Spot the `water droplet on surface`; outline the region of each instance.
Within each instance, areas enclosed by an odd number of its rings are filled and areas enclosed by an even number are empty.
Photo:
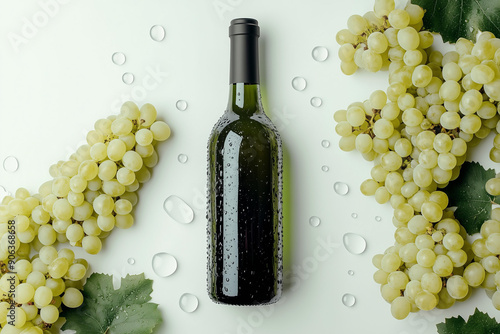
[[[354,295],[347,293],[342,296],[342,302],[345,306],[350,307],[354,306],[356,302],[356,299]]]
[[[167,213],[171,218],[180,223],[187,224],[192,222],[194,218],[194,212],[190,206],[180,198],[174,195],[170,195],[165,201],[164,204],[164,208]]]
[[[329,52],[327,48],[323,46],[316,46],[312,51],[312,56],[314,60],[321,62],[325,61],[328,57],[329,56]]]
[[[187,109],[188,105],[186,101],[184,100],[178,100],[176,103],[176,108],[180,111],[185,111]]]
[[[129,258],[127,261],[128,264],[133,265],[135,264],[135,259],[133,258]]]
[[[366,249],[367,244],[365,239],[361,236],[357,234],[353,233],[346,233],[343,237],[343,243],[345,247],[351,254],[358,255],[363,253]]]
[[[312,98],[311,98],[310,102],[312,106],[317,108],[321,107],[322,103],[322,99],[318,97],[314,97]]]
[[[353,276],[355,275],[353,274],[355,274],[353,270],[348,270],[348,275]]]
[[[292,86],[295,90],[299,91],[303,91],[306,87],[307,86],[307,82],[304,78],[300,77],[294,77],[292,81]]]
[[[19,163],[17,159],[13,156],[9,156],[5,158],[3,162],[3,167],[5,171],[12,173],[17,171],[19,167]]]
[[[383,218],[379,216],[375,216],[375,220],[378,222],[380,222],[382,219]]]
[[[150,37],[155,41],[160,42],[164,40],[166,34],[165,31],[164,27],[160,25],[155,25],[151,27],[150,32]]]
[[[180,308],[184,311],[188,313],[192,313],[193,312],[198,308],[199,302],[198,298],[194,295],[189,293],[185,293],[180,297],[179,304]]]
[[[343,196],[347,194],[349,191],[349,187],[346,183],[340,182],[335,182],[333,188],[334,186],[334,191],[338,194]]]
[[[135,79],[134,74],[130,73],[131,72],[127,72],[122,75],[122,80],[125,84],[129,85],[133,83]]]
[[[183,164],[185,164],[188,160],[188,156],[184,154],[179,154],[178,157],[178,161]]]
[[[320,225],[321,221],[321,219],[320,218],[316,216],[312,216],[311,218],[310,216],[309,222],[311,226],[316,227]]]
[[[357,213],[353,213],[352,212],[351,217],[355,219],[358,218],[358,214]]]
[[[112,56],[112,61],[115,65],[119,65],[119,66],[123,65],[126,61],[126,57],[124,53],[120,52],[114,52]]]
[[[323,172],[328,172],[329,171],[329,167],[325,165],[324,164],[321,168]]]
[[[171,275],[176,271],[177,267],[177,261],[175,257],[170,254],[162,252],[163,253],[158,253],[153,256],[152,262],[152,266],[153,270],[158,276],[163,277],[167,277]]]
[[[323,140],[321,143],[321,145],[325,148],[331,147],[330,146],[330,142],[327,140]]]

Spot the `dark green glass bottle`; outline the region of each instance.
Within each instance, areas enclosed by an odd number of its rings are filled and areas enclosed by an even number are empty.
[[[256,305],[272,303],[279,299],[282,288],[282,149],[280,137],[275,127],[266,115],[262,106],[259,85],[258,39],[260,33],[258,22],[253,19],[236,19],[231,21],[229,32],[231,44],[230,88],[228,107],[213,129],[208,146],[208,292],[212,300],[218,303],[238,305]]]

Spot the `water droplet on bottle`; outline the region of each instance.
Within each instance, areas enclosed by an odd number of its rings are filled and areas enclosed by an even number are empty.
[[[311,98],[310,102],[312,106],[317,108],[321,107],[322,103],[322,99],[318,97],[314,97],[312,98]]]
[[[330,146],[330,142],[327,140],[323,140],[321,143],[321,145],[325,148],[331,147]]]
[[[166,33],[165,34],[165,29],[160,25],[155,25],[151,27],[150,32],[150,37],[155,41],[160,42],[164,40]]]
[[[342,302],[345,306],[350,307],[354,306],[356,302],[356,297],[351,294],[347,293],[342,296]]]
[[[357,219],[358,218],[358,214],[356,213],[352,213],[351,216],[352,218]]]
[[[335,182],[333,188],[334,186],[334,191],[338,194],[343,196],[347,194],[349,191],[349,187],[346,183],[340,182]]]
[[[300,77],[294,77],[292,81],[292,86],[295,90],[299,91],[303,91],[306,87],[307,86],[307,82],[304,78]]]
[[[112,61],[115,65],[119,65],[119,66],[123,65],[126,61],[126,57],[124,53],[120,52],[114,52],[112,56]]]
[[[194,295],[189,293],[185,293],[180,297],[179,304],[180,308],[184,311],[188,313],[192,313],[193,312],[198,308],[199,302],[198,298]]]
[[[178,161],[183,164],[185,164],[188,160],[188,156],[184,154],[179,154],[178,157]]]
[[[163,253],[158,253],[153,256],[152,262],[152,266],[153,270],[158,276],[163,277],[167,277],[171,275],[176,271],[177,267],[177,261],[175,257],[170,254],[162,252]]]
[[[128,258],[127,263],[131,265],[134,265],[135,263],[135,259],[133,258]]]
[[[348,270],[348,275],[353,276],[355,275],[353,274],[355,274],[353,270]]]
[[[310,216],[309,222],[311,226],[316,227],[320,225],[321,221],[321,219],[320,218],[316,216],[312,216],[311,218]]]
[[[187,109],[188,105],[186,101],[182,100],[178,100],[176,103],[176,108],[180,111],[185,111]]]
[[[325,165],[324,164],[321,168],[323,172],[328,172],[329,171],[329,167]]]
[[[353,233],[346,233],[343,237],[343,243],[345,247],[351,254],[358,255],[363,253],[366,249],[367,244],[365,239],[361,236],[357,234]]]
[[[12,173],[17,171],[19,167],[19,163],[17,159],[13,156],[9,156],[5,158],[3,162],[3,167],[5,171]]]
[[[164,204],[164,208],[167,213],[171,218],[180,223],[187,224],[192,222],[194,218],[194,212],[190,206],[180,198],[174,195],[170,195],[165,201]]]
[[[383,218],[379,216],[375,216],[375,220],[378,222],[380,222],[382,219]]]
[[[128,72],[127,72],[122,75],[122,80],[125,84],[129,85],[133,83],[135,79],[134,75],[132,73]]]
[[[329,52],[327,48],[323,46],[316,46],[312,51],[312,56],[314,60],[321,62],[325,61],[328,57],[329,56]]]

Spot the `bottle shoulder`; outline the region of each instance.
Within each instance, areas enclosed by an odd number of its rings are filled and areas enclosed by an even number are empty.
[[[233,112],[226,110],[214,126],[212,131],[212,135],[221,135],[232,131],[241,135],[251,135],[256,133],[267,132],[279,137],[279,135],[275,126],[269,118],[264,112],[258,113],[251,116],[241,116]]]

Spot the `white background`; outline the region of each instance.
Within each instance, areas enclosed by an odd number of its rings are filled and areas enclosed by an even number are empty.
[[[403,321],[393,320],[388,304],[380,297],[378,285],[372,281],[371,257],[393,244],[392,209],[360,194],[358,185],[369,176],[371,165],[355,153],[343,153],[338,148],[333,113],[352,102],[366,99],[373,90],[387,88],[387,73],[359,73],[348,78],[340,72],[335,35],[345,24],[351,14],[363,14],[372,9],[373,0],[342,1],[336,0],[194,0],[32,1],[0,0],[0,164],[7,156],[16,156],[20,169],[10,174],[0,167],[0,185],[12,192],[22,186],[33,192],[49,177],[49,165],[69,157],[85,140],[85,136],[96,120],[118,112],[121,102],[133,98],[139,105],[149,102],[157,107],[159,118],[171,124],[173,136],[159,147],[160,163],[154,168],[152,180],[139,190],[140,201],[135,211],[136,224],[130,230],[114,230],[100,254],[92,256],[77,252],[89,260],[92,271],[124,276],[128,273],[143,273],[154,281],[153,302],[159,303],[164,321],[155,333],[165,334],[196,333],[218,334],[323,333],[436,333],[435,324],[450,316],[472,314],[475,308],[497,315],[484,291],[479,290],[467,301],[445,311],[437,310],[413,314]],[[286,172],[290,180],[286,199],[290,209],[287,214],[286,272],[291,276],[281,302],[268,307],[236,307],[216,305],[206,295],[206,227],[205,210],[206,144],[212,127],[227,106],[229,51],[228,24],[234,17],[255,17],[261,25],[261,76],[266,110],[280,130],[286,149]],[[176,222],[163,211],[163,202],[171,194],[184,199],[195,211],[195,220],[187,226]],[[168,252],[178,259],[178,269],[172,276],[164,278],[156,276],[151,267],[152,256],[159,252]],[[358,233],[367,239],[367,250],[361,255],[352,255],[342,246],[342,236],[348,232]],[[186,291],[199,297],[199,307],[193,314],[181,311],[178,298]],[[166,29],[166,39],[156,43],[149,36],[150,26],[159,24]],[[316,62],[310,54],[315,46],[325,46],[331,53],[325,62]],[[351,186],[347,196],[338,196],[332,185],[339,180]],[[296,75],[307,79],[307,88],[299,93],[290,84]],[[114,65],[110,57],[116,51],[125,53],[127,60],[123,66]],[[352,293],[357,300],[353,308],[344,306],[341,300],[344,293]],[[120,79],[124,72],[132,72],[136,78],[132,85],[125,85]],[[475,157],[485,156],[491,143],[490,137],[482,149],[476,150]],[[322,98],[323,104],[318,108],[311,106],[310,99],[315,96]],[[319,216],[322,222],[317,228],[308,224],[311,216]],[[180,112],[175,105],[178,100],[186,100],[189,108]],[[188,156],[187,164],[178,163],[177,156],[182,153]],[[329,149],[321,146],[322,139],[331,141]],[[129,257],[136,259],[134,266],[127,263]],[[328,173],[321,170],[323,165],[330,166]]]

